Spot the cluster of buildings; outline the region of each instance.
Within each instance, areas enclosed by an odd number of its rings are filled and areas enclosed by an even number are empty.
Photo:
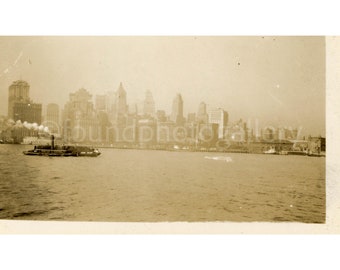
[[[29,95],[30,86],[26,81],[18,80],[10,85],[8,91],[8,114],[7,118],[0,119],[0,140],[19,143],[26,137],[36,137],[48,133],[60,138],[64,143],[75,143],[92,144],[121,147],[161,148],[178,147],[185,149],[194,148],[205,148],[228,147],[232,145],[236,147],[244,147],[245,143],[269,141],[282,141],[295,139],[299,136],[297,129],[277,128],[268,127],[264,129],[252,128],[245,122],[241,120],[235,123],[229,123],[229,117],[228,112],[221,108],[207,109],[207,105],[202,101],[198,106],[197,113],[189,113],[186,118],[183,111],[184,103],[182,96],[178,93],[173,99],[171,113],[167,114],[164,110],[156,110],[155,102],[151,91],[146,91],[142,106],[128,105],[127,100],[127,93],[121,82],[117,90],[101,95],[97,95],[93,98],[90,92],[83,88],[70,94],[69,99],[61,110],[57,104],[52,103],[47,105],[45,113],[42,112],[42,104],[33,103]]]
[[[94,104],[91,95],[86,89],[82,89],[70,94],[69,100],[65,105],[62,114],[62,120],[60,130],[61,135],[66,142],[84,142],[93,143],[95,142],[118,146],[149,147],[162,147],[178,145],[183,146],[191,146],[201,144],[206,146],[215,144],[225,131],[228,123],[228,113],[220,108],[207,113],[206,104],[202,102],[199,106],[197,117],[195,113],[188,114],[188,118],[184,117],[183,109],[184,103],[181,94],[177,94],[173,100],[171,113],[167,114],[164,110],[156,110],[155,102],[150,91],[146,91],[144,101],[142,106],[128,106],[127,101],[127,93],[121,82],[117,91],[108,93],[104,95],[96,95]]]

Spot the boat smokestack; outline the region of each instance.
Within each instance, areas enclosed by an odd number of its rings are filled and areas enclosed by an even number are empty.
[[[55,139],[54,135],[51,135],[51,150],[54,150],[54,139]]]

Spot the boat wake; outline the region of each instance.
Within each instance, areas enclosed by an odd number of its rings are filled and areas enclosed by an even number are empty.
[[[205,156],[206,159],[215,160],[219,161],[232,162],[232,158],[231,157],[223,156]]]

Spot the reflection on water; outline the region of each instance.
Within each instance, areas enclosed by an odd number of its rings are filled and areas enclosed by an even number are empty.
[[[82,157],[44,157],[23,155],[21,151],[31,147],[18,145],[0,145],[0,219],[7,219],[90,221],[248,221],[291,221],[313,223],[325,223],[325,159],[305,156],[284,156],[245,154],[226,154],[132,150],[102,149],[102,155],[96,158]]]

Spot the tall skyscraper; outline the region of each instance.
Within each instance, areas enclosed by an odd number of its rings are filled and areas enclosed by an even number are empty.
[[[60,128],[59,109],[59,105],[58,105],[54,103],[51,103],[47,105],[46,111],[46,115],[44,123],[44,125],[48,127],[51,133],[60,133]]]
[[[144,109],[143,111],[145,115],[154,116],[155,114],[155,104],[151,91],[147,90],[145,96],[144,105]]]
[[[123,87],[122,83],[120,83],[119,87],[116,94],[116,106],[117,114],[120,115],[125,115],[127,112],[127,103],[126,92],[124,88]]]
[[[122,126],[126,125],[126,118],[128,110],[127,103],[127,95],[125,90],[123,87],[122,83],[120,83],[119,87],[116,93],[115,110],[115,124],[119,126]]]
[[[86,89],[82,88],[75,92],[70,94],[70,100],[65,104],[63,116],[63,122],[64,138],[69,141],[80,142],[85,142],[83,141],[92,142],[97,141],[101,139],[99,135],[99,122],[97,116],[95,112],[94,107],[92,100],[92,96]]]
[[[170,116],[170,120],[174,122],[178,125],[180,125],[184,124],[183,109],[183,100],[181,94],[177,94],[173,101],[171,117]]]
[[[16,103],[30,103],[29,94],[30,85],[25,81],[19,80],[18,81],[14,81],[9,87],[8,92],[8,116],[10,119],[14,119],[14,111],[13,111],[15,102]]]
[[[30,86],[27,82],[22,80],[18,80],[13,82],[9,87],[8,93],[8,117],[15,121],[19,120],[23,122],[25,121],[33,123],[41,124],[42,112],[42,105],[34,103],[29,97],[29,92]]]
[[[199,105],[197,116],[197,121],[200,123],[208,123],[208,116],[206,106],[207,105],[203,102],[202,101]]]
[[[218,137],[219,139],[223,139],[225,134],[225,131],[227,127],[228,121],[228,113],[222,109],[220,108],[216,109],[214,109],[209,111],[209,123],[214,123],[219,125],[218,130]]]

